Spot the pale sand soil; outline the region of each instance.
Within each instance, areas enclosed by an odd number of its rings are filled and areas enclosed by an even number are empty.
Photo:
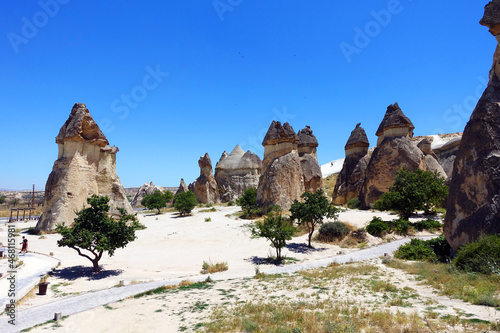
[[[325,282],[324,292],[320,292],[295,273],[291,282],[266,282],[245,278],[255,274],[256,263],[274,252],[265,239],[251,239],[247,225],[250,221],[238,219],[233,214],[240,208],[216,206],[217,212],[200,212],[198,208],[191,217],[178,218],[172,213],[156,216],[140,216],[140,222],[146,225],[148,229],[137,231],[138,238],[123,249],[118,249],[113,257],[104,256],[101,262],[104,271],[96,276],[91,273],[90,261],[77,255],[73,249],[57,247],[56,241],[61,236],[53,234],[44,238],[28,235],[31,250],[48,254],[52,251],[62,264],[48,280],[51,284],[47,296],[35,296],[26,299],[18,306],[20,310],[56,301],[79,293],[115,287],[120,281],[124,281],[126,285],[139,282],[180,278],[188,279],[199,274],[204,260],[213,262],[224,261],[228,263],[229,271],[211,275],[218,280],[209,290],[172,291],[158,296],[148,296],[110,304],[111,308],[101,307],[70,316],[55,327],[45,325],[30,330],[34,332],[43,331],[48,328],[64,332],[131,332],[154,331],[176,332],[185,327],[189,331],[195,330],[195,325],[205,321],[210,311],[219,305],[229,307],[241,301],[260,299],[274,300],[331,299],[341,302],[354,302],[371,309],[388,308],[388,299],[367,290],[363,283],[356,289],[348,278]],[[424,313],[431,305],[438,313],[456,315],[463,312],[472,314],[484,320],[492,321],[496,320],[497,312],[491,308],[469,305],[459,301],[436,295],[432,288],[421,286],[411,277],[400,271],[384,267],[379,261],[373,261],[380,269],[379,275],[392,281],[400,288],[408,287],[415,290],[416,299],[408,299],[412,307],[390,307],[391,310]],[[345,253],[357,250],[342,248],[336,245],[315,243],[315,251],[305,251],[307,234],[288,242],[293,246],[283,250],[283,254],[303,262],[334,256],[341,251]],[[386,213],[350,210],[340,214],[339,220],[357,227],[363,227],[376,215],[388,221],[397,217]],[[370,236],[368,246],[382,241]],[[261,272],[274,266],[262,263]],[[203,221],[210,216],[211,222]]]

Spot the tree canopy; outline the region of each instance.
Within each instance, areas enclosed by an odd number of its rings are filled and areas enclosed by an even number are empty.
[[[330,204],[324,194],[323,190],[319,189],[317,192],[313,193],[304,192],[301,197],[305,202],[300,202],[295,200],[290,209],[292,221],[297,220],[299,224],[305,224],[308,230],[308,246],[311,247],[311,239],[317,225],[322,224],[324,218],[334,218],[336,221],[338,214],[338,208]]]
[[[271,242],[271,246],[275,248],[276,252],[277,260],[281,261],[282,257],[281,254],[282,248],[286,247],[286,241],[291,240],[296,230],[291,224],[284,220],[281,215],[272,214],[265,218],[263,222],[256,222],[251,228],[251,232],[253,237],[262,237],[267,239]]]
[[[198,202],[195,195],[192,191],[188,191],[186,192],[182,192],[176,195],[175,198],[174,207],[178,212],[179,210],[180,215],[183,216],[191,213],[192,209],[198,204]]]
[[[156,191],[150,195],[146,195],[141,201],[142,205],[149,209],[157,209],[157,214],[161,214],[160,213],[161,208],[167,207],[167,203],[171,201],[173,197],[173,193],[172,192],[167,190],[167,191],[163,193],[160,191]]]
[[[63,236],[57,243],[59,247],[67,247],[75,249],[79,255],[88,259],[92,262],[95,274],[99,272],[99,261],[106,250],[111,257],[116,249],[125,247],[130,242],[136,239],[135,232],[138,222],[135,215],[127,215],[124,209],[119,209],[121,213],[121,218],[117,221],[107,215],[109,208],[109,197],[93,195],[86,200],[90,207],[84,208],[76,213],[77,215],[72,226],[57,225],[56,231]],[[132,220],[132,226],[126,223]]]
[[[253,187],[246,189],[240,198],[235,201],[242,209],[243,213],[243,217],[247,218],[251,218],[257,216],[261,213],[261,209],[257,206],[256,197],[257,190]]]
[[[440,205],[448,196],[448,187],[445,183],[445,179],[439,176],[437,172],[424,171],[419,169],[413,172],[403,167],[397,173],[393,185],[390,187],[389,192],[384,193],[381,197],[375,204],[375,208],[381,210],[395,210],[402,218],[407,219],[415,212],[419,210],[423,210],[429,214],[435,207]]]

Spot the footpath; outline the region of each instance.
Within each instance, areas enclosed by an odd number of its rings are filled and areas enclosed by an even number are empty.
[[[32,308],[16,311],[15,316],[15,325],[9,323],[10,318],[4,313],[0,318],[0,332],[17,332],[54,319],[54,314],[59,312],[63,316],[68,316],[127,298],[163,286],[179,284],[183,279],[164,280],[125,286],[90,292],[66,298]],[[400,246],[412,240],[407,238],[346,254],[344,254],[304,263],[274,267],[262,273],[269,274],[290,273],[327,266],[333,263],[343,263],[363,261],[380,257],[386,254],[390,255]],[[29,253],[19,259],[26,262],[26,268],[20,269],[17,278],[18,290],[15,298],[20,299],[39,283],[41,277],[45,276],[59,262],[53,258]],[[0,282],[0,289],[2,293],[0,297],[2,304],[11,300],[3,295],[8,288],[4,277]],[[189,281],[198,282],[206,280],[206,274],[189,277]],[[228,277],[224,279],[252,277],[245,274],[235,275]],[[217,280],[217,275],[211,275],[212,280]],[[425,239],[435,238],[434,236],[420,238]]]

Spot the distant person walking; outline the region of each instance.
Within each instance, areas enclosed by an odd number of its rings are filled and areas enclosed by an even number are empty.
[[[23,254],[27,253],[28,249],[28,241],[25,237],[24,235],[22,238],[22,243],[19,244],[22,244],[22,248],[20,253],[25,253]]]

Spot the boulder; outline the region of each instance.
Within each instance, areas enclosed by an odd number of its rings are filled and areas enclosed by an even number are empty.
[[[161,186],[157,186],[152,183],[154,182],[149,182],[151,183],[146,183],[142,185],[134,196],[131,202],[130,202],[133,208],[134,207],[141,205],[141,201],[145,196],[150,195],[157,191],[164,192],[164,190]]]
[[[443,230],[446,238],[455,251],[462,246],[475,240],[483,234],[493,234],[500,233],[500,91],[500,45],[496,46],[492,68],[489,74],[489,82],[486,89],[478,102],[464,131],[460,145],[454,164],[453,174],[450,184],[450,193],[447,204],[447,212]],[[490,31],[497,39],[497,44],[500,40],[500,0],[494,0],[485,6],[485,13],[480,23],[489,27]]]
[[[367,155],[369,146],[369,142],[366,133],[359,122],[352,132],[345,146],[345,157],[342,169],[337,179],[333,194],[332,201],[334,204],[341,205],[346,204],[349,200],[358,196],[364,183],[366,169],[371,155]]]
[[[244,152],[238,144],[229,155],[225,151],[216,166],[214,176],[218,186],[222,203],[223,202],[233,201],[237,199],[243,194],[245,190],[252,187],[257,189],[262,166],[262,161],[257,155],[249,151]]]
[[[211,160],[207,152],[204,156],[200,157],[198,162],[200,169],[200,176],[196,179],[194,183],[190,184],[189,189],[193,191],[199,203],[207,204],[208,203],[215,203],[220,202],[220,198],[217,183],[212,173],[212,165]]]
[[[300,159],[304,188],[306,192],[314,193],[319,189],[323,189],[323,179],[321,169],[317,159],[317,153],[318,142],[310,127],[306,126],[305,128],[299,131],[297,135],[299,139],[297,147]]]
[[[49,231],[54,229],[57,224],[71,225],[76,217],[75,211],[81,210],[87,203],[87,198],[94,194],[109,197],[110,213],[113,217],[119,215],[118,207],[124,208],[128,213],[133,214],[133,210],[127,199],[124,189],[116,172],[116,159],[117,147],[110,147],[108,141],[91,116],[85,104],[77,103],[73,107],[69,118],[61,128],[56,138],[59,150],[58,157],[48,178],[45,189],[44,210],[36,226],[36,231]]]
[[[416,146],[424,153],[424,157],[427,171],[437,172],[440,177],[447,179],[447,175],[443,168],[440,164],[437,157],[431,148],[431,141],[427,138],[422,139]]]
[[[299,138],[295,133],[292,127],[288,123],[282,124],[278,121],[273,121],[268,130],[262,144],[265,149],[262,167],[262,175],[260,176],[257,191],[257,204],[266,211],[272,205],[278,205],[285,210],[289,209],[294,200],[299,200],[301,195],[304,191],[304,183],[302,171],[301,162],[298,151]]]

